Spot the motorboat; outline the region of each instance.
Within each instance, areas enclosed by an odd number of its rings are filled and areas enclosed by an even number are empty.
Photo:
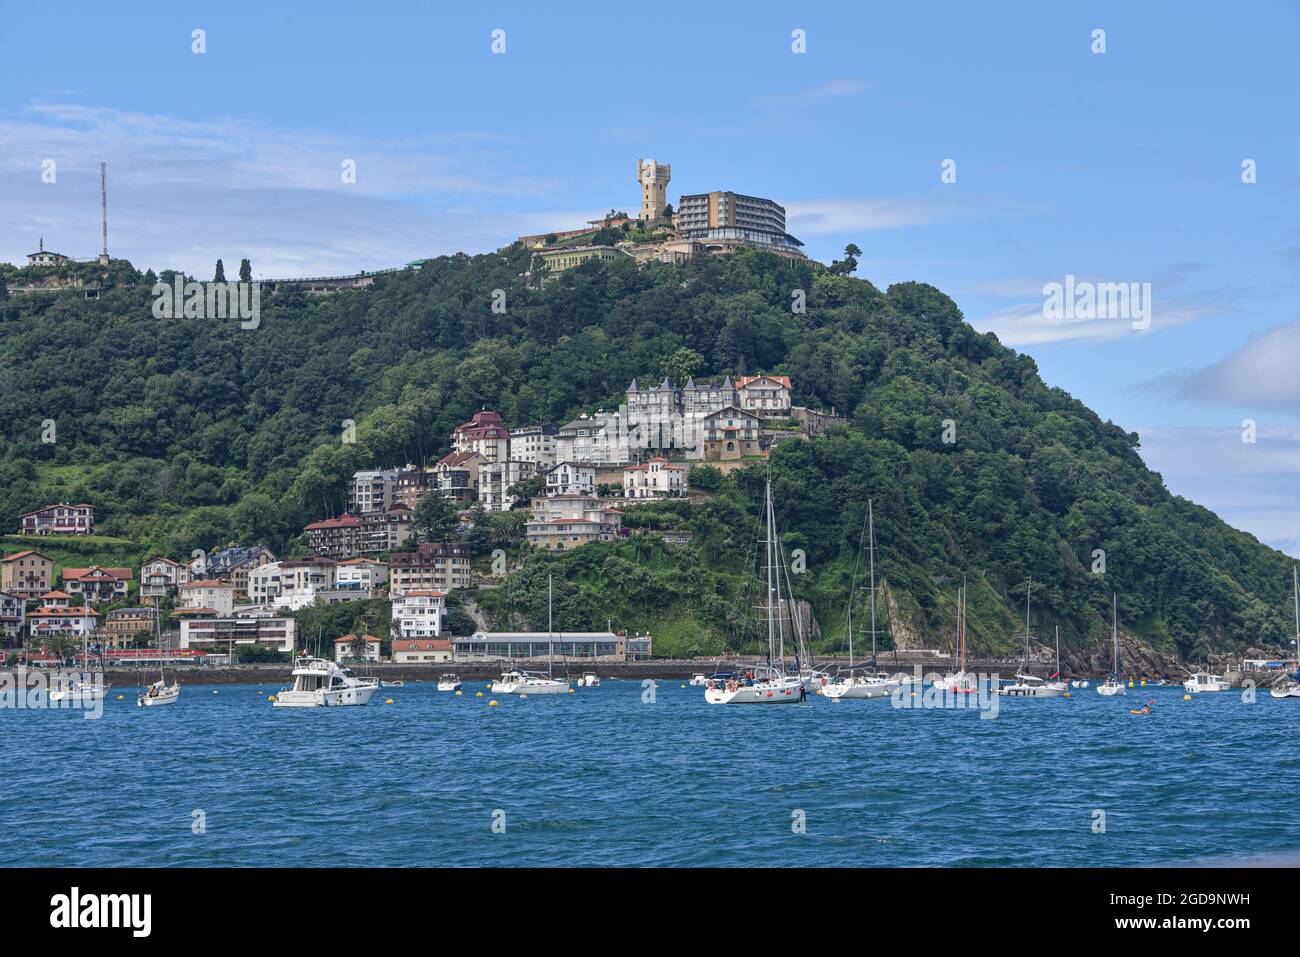
[[[594,672],[584,672],[582,676],[575,682],[578,687],[595,687],[600,685],[600,679]]]
[[[688,683],[689,686],[696,687],[701,687],[707,685],[708,681],[708,676],[702,673],[697,673],[692,675]]]
[[[1227,691],[1231,689],[1231,683],[1224,677],[1205,671],[1198,671],[1191,674],[1183,684],[1184,690],[1189,693],[1203,693]]]
[[[294,682],[292,687],[276,693],[274,704],[276,708],[351,706],[365,705],[379,688],[379,680],[371,677],[358,677],[351,670],[340,667],[336,662],[303,654],[295,659],[292,675]]]
[[[448,673],[439,676],[437,684],[437,691],[444,692],[454,692],[462,689],[462,681],[458,675]]]

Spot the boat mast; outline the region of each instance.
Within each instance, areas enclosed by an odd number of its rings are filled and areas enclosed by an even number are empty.
[[[1119,658],[1119,650],[1117,626],[1117,594],[1113,591],[1113,666],[1116,679],[1118,679],[1120,669]]]
[[[1298,665],[1296,673],[1300,673],[1300,578],[1297,574],[1297,569],[1295,564],[1293,564],[1293,585],[1295,600],[1296,640],[1297,661]]]
[[[1060,679],[1061,673],[1059,646],[1059,624],[1055,626],[1055,638],[1056,660],[1056,677]]]
[[[875,669],[875,659],[877,651],[876,644],[876,601],[874,571],[874,532],[873,503],[869,498],[868,520],[869,532],[869,559],[871,594],[870,607],[871,634],[872,644],[872,668]]]
[[[1032,587],[1032,576],[1027,582],[1026,607],[1026,619],[1024,649],[1024,663],[1023,668],[1027,673],[1029,664],[1030,618],[1030,606]]]
[[[548,573],[548,678],[553,677],[553,606],[552,583],[552,575]]]

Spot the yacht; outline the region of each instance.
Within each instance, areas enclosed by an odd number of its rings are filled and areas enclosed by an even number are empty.
[[[459,676],[455,674],[443,674],[439,676],[437,684],[437,690],[441,692],[452,692],[461,690],[462,686],[462,682]]]
[[[166,684],[164,673],[160,662],[160,676],[158,681],[150,685],[144,692],[137,695],[137,707],[151,707],[175,704],[179,699],[181,688],[179,680],[170,685]],[[156,630],[155,641],[155,647],[161,649],[160,628],[160,610],[155,608],[154,613]]]
[[[584,672],[582,676],[578,679],[576,683],[578,687],[595,687],[600,685],[600,679],[594,672]]]
[[[553,610],[552,579],[548,574],[548,670],[546,674],[515,669],[508,670],[502,674],[501,678],[493,682],[490,689],[492,693],[529,695],[538,694],[564,694],[572,690],[568,679],[562,680],[553,678],[553,643],[552,614]]]
[[[767,664],[754,667],[743,673],[727,676],[717,675],[707,681],[705,688],[705,701],[710,704],[753,703],[763,704],[794,703],[806,699],[806,689],[800,674],[787,674],[785,667],[785,618],[778,612],[782,605],[782,578],[785,571],[783,550],[777,533],[769,472],[765,488],[766,537],[765,541],[766,609],[768,647]],[[785,584],[788,593],[790,584],[786,575]]]
[[[1117,595],[1113,593],[1112,603],[1113,609],[1112,619],[1113,623],[1113,669],[1105,681],[1097,687],[1098,693],[1104,696],[1113,696],[1126,694],[1124,684],[1119,680],[1120,666],[1120,652],[1117,627]]]
[[[1223,692],[1231,689],[1231,684],[1226,678],[1204,671],[1199,671],[1190,675],[1183,685],[1185,692],[1193,693]]]
[[[868,662],[858,665],[854,664],[852,611],[856,585],[857,568],[855,563],[854,577],[851,583],[847,613],[849,667],[822,684],[822,695],[832,700],[847,699],[869,699],[889,697],[900,687],[899,681],[875,673],[876,655],[876,616],[874,564],[874,524],[873,501],[868,499],[868,513],[865,531],[868,537],[871,598],[870,603],[870,615],[872,646],[872,655]],[[859,559],[861,554],[861,544],[860,540]]]
[[[934,682],[935,690],[952,694],[976,694],[978,690],[978,680],[976,675],[965,670],[966,621],[965,606],[965,597],[966,587],[964,582],[958,593],[958,659],[959,667],[956,673],[943,676]]]
[[[1032,585],[1032,578],[1027,582],[1026,605],[1026,619],[1022,670],[1015,675],[1015,680],[1010,684],[999,687],[997,693],[1003,696],[1030,697],[1056,697],[1062,695],[1065,690],[1064,684],[1059,682],[1050,683],[1029,673],[1030,643],[1030,604]],[[1059,627],[1057,634],[1058,660],[1057,674],[1059,675]]]
[[[702,673],[697,673],[692,675],[688,683],[690,686],[697,687],[701,687],[707,685],[708,681],[708,676]]]
[[[1270,689],[1270,696],[1274,698],[1300,697],[1300,681],[1296,681],[1300,673],[1300,668],[1296,673],[1288,674],[1276,681]],[[1293,565],[1293,590],[1295,606],[1296,644],[1298,658],[1300,658],[1300,579],[1297,575],[1297,567]]]
[[[342,668],[333,661],[309,656],[304,653],[295,659],[293,673],[294,685],[277,693],[274,707],[321,707],[366,705],[379,686],[379,679],[357,677],[351,670]]]

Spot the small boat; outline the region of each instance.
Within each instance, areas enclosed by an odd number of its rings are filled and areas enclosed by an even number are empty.
[[[179,681],[167,686],[165,682],[160,676],[160,680],[151,684],[145,692],[137,695],[137,707],[150,707],[174,704],[179,700],[181,689]]]
[[[1297,681],[1297,674],[1287,674],[1274,683],[1270,689],[1270,696],[1279,699],[1291,697],[1300,698],[1300,681]],[[1296,645],[1298,657],[1300,655],[1300,579],[1297,575],[1297,569],[1293,564],[1293,591],[1295,598]]]
[[[1231,683],[1225,678],[1206,671],[1200,671],[1190,674],[1190,676],[1183,684],[1184,690],[1189,693],[1206,693],[1227,691],[1231,689]]]
[[[934,687],[937,691],[953,694],[976,694],[978,690],[978,680],[976,675],[965,671],[965,650],[966,632],[965,595],[966,587],[964,582],[958,593],[958,659],[959,667],[956,673],[943,676],[934,682]]]
[[[600,685],[600,679],[594,672],[584,672],[582,676],[576,681],[577,687],[595,687]]]
[[[380,687],[384,688],[395,687],[405,687],[405,682],[401,679],[395,679],[391,680],[381,680]]]
[[[1124,685],[1118,678],[1120,671],[1120,651],[1117,626],[1117,595],[1113,592],[1113,669],[1103,684],[1097,686],[1097,692],[1104,696],[1113,696],[1126,694]]]
[[[49,701],[54,702],[88,703],[103,699],[106,694],[107,685],[93,681],[88,677],[78,678],[49,689]]]
[[[1056,682],[1050,683],[1041,678],[1028,673],[1030,653],[1030,595],[1032,588],[1032,579],[1027,583],[1026,606],[1026,622],[1024,640],[1024,653],[1022,669],[1015,676],[1015,680],[1010,684],[999,687],[997,693],[1002,696],[1019,697],[1056,697],[1064,693],[1065,688],[1063,683]],[[1059,674],[1059,628],[1057,634],[1058,660],[1057,674]]]
[[[688,686],[699,687],[707,685],[708,681],[708,676],[702,673],[697,673],[692,675],[688,683],[690,685]]]
[[[379,679],[358,677],[349,669],[342,668],[335,662],[304,654],[296,658],[292,674],[294,681],[292,688],[280,690],[273,704],[276,708],[302,707],[365,706],[379,687]]]
[[[491,693],[508,694],[563,694],[572,690],[568,679],[562,681],[553,677],[552,578],[548,574],[548,672],[544,675],[538,672],[531,672],[513,668],[503,673],[500,679],[494,681],[490,687]]]
[[[170,685],[166,685],[164,673],[160,662],[160,677],[158,681],[150,685],[146,691],[137,695],[137,707],[149,707],[175,704],[179,699],[181,688],[179,680]],[[156,639],[155,646],[161,649],[160,628],[160,612],[155,608]]]
[[[868,539],[871,598],[870,603],[870,615],[872,646],[872,655],[868,662],[858,665],[854,664],[853,637],[853,618],[852,613],[856,588],[857,566],[855,562],[854,577],[851,583],[847,614],[847,623],[849,666],[820,685],[823,696],[832,700],[847,699],[871,699],[889,697],[900,687],[900,683],[895,679],[882,676],[875,672],[876,656],[876,623],[873,501],[869,499],[865,531]],[[861,540],[857,558],[861,556]]]
[[[437,691],[444,692],[452,692],[461,690],[462,686],[462,682],[459,675],[449,673],[440,675],[437,684]]]

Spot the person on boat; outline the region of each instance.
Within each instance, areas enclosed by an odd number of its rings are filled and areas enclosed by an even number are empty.
[[[806,687],[802,681],[800,681],[799,699],[800,703],[805,703],[807,695]]]

